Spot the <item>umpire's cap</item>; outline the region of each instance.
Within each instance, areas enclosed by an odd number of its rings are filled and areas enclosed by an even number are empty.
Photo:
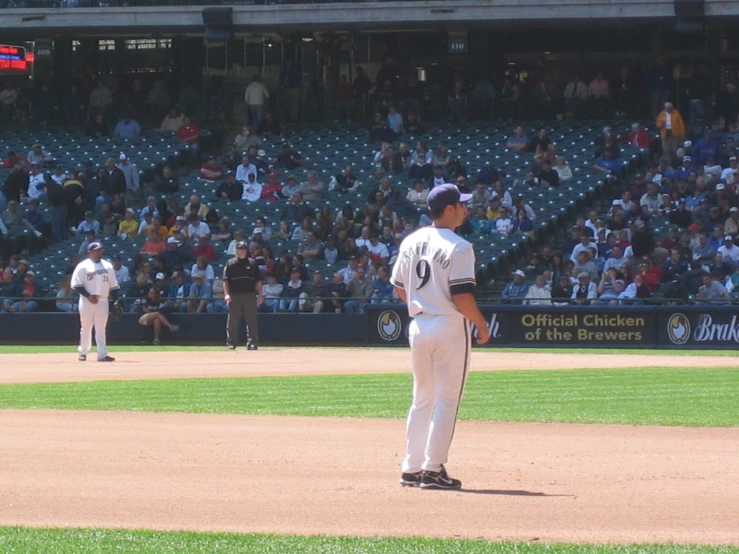
[[[472,198],[472,194],[462,194],[456,185],[447,183],[434,187],[429,194],[427,198],[427,204],[432,211],[438,211],[443,209],[447,206],[459,203],[466,203]]]
[[[236,245],[236,249],[247,249],[247,243],[244,241],[239,241]]]

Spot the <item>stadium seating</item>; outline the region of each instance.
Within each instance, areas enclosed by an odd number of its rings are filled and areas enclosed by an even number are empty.
[[[546,127],[560,154],[566,158],[574,174],[573,179],[555,189],[531,188],[523,182],[532,162],[532,156],[512,153],[505,146],[513,126],[509,124],[439,124],[422,137],[403,136],[401,141],[413,146],[418,138],[424,138],[432,149],[444,142],[452,156],[466,166],[470,182],[474,184],[476,175],[486,166],[507,172],[510,195],[523,195],[536,213],[536,236],[542,236],[556,223],[593,200],[603,182],[602,176],[593,171],[593,142],[603,126],[594,122],[578,122],[550,123],[530,122],[525,126],[529,135],[541,127]],[[366,129],[354,126],[324,127],[296,127],[290,136],[269,138],[263,146],[269,159],[274,159],[286,137],[306,160],[304,167],[294,171],[280,171],[280,179],[283,183],[289,173],[304,181],[308,170],[316,170],[327,188],[331,177],[341,172],[347,164],[353,164],[362,184],[375,173],[373,146],[368,144]],[[34,142],[38,142],[66,168],[80,167],[89,159],[98,164],[124,150],[142,171],[160,167],[177,154],[179,145],[169,135],[150,135],[131,141],[116,139],[95,140],[76,133],[51,133],[42,137],[32,131],[12,135],[4,134],[0,141],[0,149],[26,153]],[[184,206],[192,194],[200,194],[203,202],[230,220],[232,229],[252,230],[256,217],[263,216],[273,228],[277,228],[286,200],[271,204],[261,201],[256,203],[215,201],[216,184],[202,180],[196,172],[181,177],[179,199]],[[490,269],[507,260],[526,246],[530,239],[523,235],[481,237],[474,235],[469,238],[474,242],[480,269]],[[70,256],[78,250],[81,239],[76,238],[52,247],[31,260],[40,283],[48,289],[53,288],[63,274]],[[364,204],[368,191],[364,185],[356,191],[344,194],[329,190],[321,202],[313,203],[316,211],[324,201],[336,212],[349,201],[357,207]],[[142,238],[125,240],[106,238],[107,254],[120,253],[125,264],[130,265],[143,242]],[[621,159],[625,166],[639,162],[642,151],[628,146],[623,149]],[[284,249],[294,252],[298,245],[273,240],[271,245],[276,256]],[[404,175],[393,177],[394,186],[405,193],[413,183]],[[332,268],[324,262],[317,262],[313,268],[329,274]],[[213,265],[216,271],[220,270],[227,257],[223,252]],[[216,249],[222,253],[225,249],[221,246]]]

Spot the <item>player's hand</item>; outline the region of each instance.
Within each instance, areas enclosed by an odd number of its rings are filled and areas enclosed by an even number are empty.
[[[477,344],[486,344],[490,339],[490,331],[486,323],[481,326],[476,326],[477,336]]]
[[[97,304],[99,299],[98,295],[90,295],[89,298],[90,303],[94,304],[93,305]]]
[[[228,304],[229,302],[230,304],[231,298],[230,294],[226,294],[224,297],[224,299]]]

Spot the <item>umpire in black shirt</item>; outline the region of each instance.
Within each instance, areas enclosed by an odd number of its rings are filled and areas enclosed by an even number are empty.
[[[237,243],[236,256],[228,261],[223,270],[224,298],[228,304],[227,333],[227,344],[229,349],[235,349],[238,341],[238,329],[242,313],[245,317],[247,326],[247,350],[257,350],[258,342],[257,306],[263,302],[261,276],[256,261],[248,257],[246,243],[242,241]]]

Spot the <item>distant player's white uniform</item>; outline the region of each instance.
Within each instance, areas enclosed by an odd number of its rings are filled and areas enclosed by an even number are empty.
[[[111,262],[103,260],[97,263],[88,258],[77,265],[72,275],[72,288],[83,286],[89,294],[98,296],[98,304],[92,304],[85,296],[80,296],[79,303],[79,312],[81,325],[80,340],[78,351],[80,355],[86,356],[91,347],[91,338],[92,330],[94,326],[98,359],[103,359],[108,355],[106,339],[106,329],[109,312],[108,298],[110,291],[120,288]]]
[[[392,273],[391,282],[406,292],[409,315],[413,318],[409,326],[409,336],[414,380],[412,404],[408,415],[406,433],[406,456],[401,467],[404,473],[415,473],[421,471],[440,471],[442,464],[446,463],[455,427],[459,402],[461,398],[469,365],[471,344],[470,323],[457,309],[452,299],[452,292],[474,292],[476,283],[474,271],[475,257],[472,245],[449,229],[429,226],[416,231],[403,241]]]

